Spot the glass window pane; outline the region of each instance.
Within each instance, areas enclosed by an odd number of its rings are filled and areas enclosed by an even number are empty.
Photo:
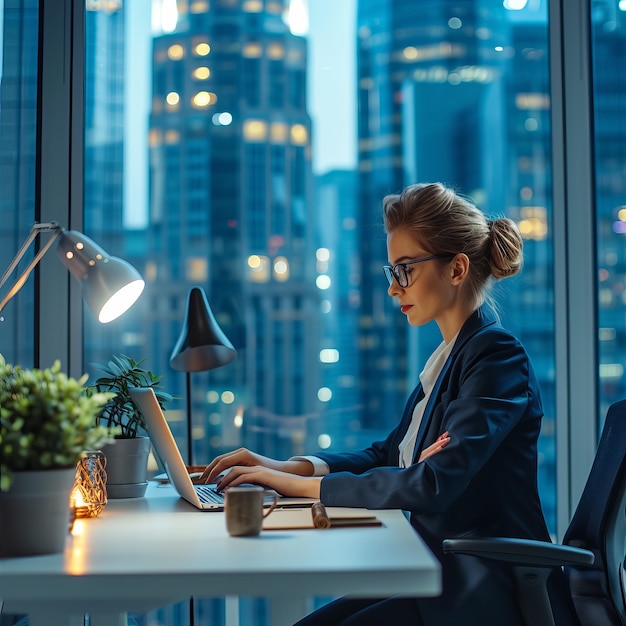
[[[203,286],[217,320],[240,354],[231,366],[191,376],[195,458],[199,463],[239,444],[280,456],[327,447],[358,447],[387,432],[395,423],[412,383],[438,338],[433,329],[408,329],[388,298],[380,266],[387,261],[379,210],[381,197],[413,181],[442,180],[471,195],[488,214],[507,214],[518,222],[526,238],[526,266],[521,276],[498,288],[502,318],[526,343],[540,378],[546,411],[542,441],[542,490],[548,518],[554,519],[554,394],[547,17],[545,6],[533,3],[518,11],[490,2],[387,2],[382,17],[375,2],[343,3],[342,21],[329,30],[322,5],[310,7],[309,32],[304,21],[285,24],[282,3],[198,3],[164,2],[149,22],[149,2],[120,3],[104,10],[88,2],[86,43],[85,230],[107,249],[136,263],[149,282],[140,302],[125,316],[103,328],[88,318],[85,345],[87,362],[108,360],[112,353],[128,352],[162,375],[169,390],[183,397],[170,414],[176,434],[184,440],[185,396],[184,376],[172,370],[168,361],[182,326],[190,286]]]
[[[362,448],[393,428],[426,360],[441,339],[434,328],[410,329],[390,300],[381,267],[387,261],[380,209],[382,197],[412,182],[441,180],[470,195],[490,216],[507,215],[518,223],[525,237],[525,267],[521,275],[496,287],[503,323],[521,337],[532,358],[542,389],[545,413],[540,446],[540,491],[550,530],[555,532],[555,404],[548,20],[546,3],[504,3],[493,0],[340,0],[292,1],[291,23],[285,21],[286,0],[188,2],[135,0],[102,10],[88,2],[86,39],[85,230],[108,250],[135,263],[149,283],[140,301],[128,314],[104,327],[86,319],[85,362],[104,361],[121,352],[143,360],[178,397],[167,414],[182,451],[186,453],[186,417],[193,419],[193,461],[203,463],[220,453],[242,445],[281,459],[298,453]],[[171,368],[170,357],[183,326],[189,293],[192,286],[203,287],[217,321],[238,352],[237,360],[223,368],[189,373],[191,395],[187,408],[186,375]]]
[[[624,374],[624,352],[626,348],[626,321],[624,317],[626,265],[626,179],[624,175],[626,159],[626,122],[623,113],[626,102],[626,81],[621,60],[624,56],[624,43],[626,39],[626,14],[621,3],[591,2],[592,34],[595,172],[598,269],[598,334],[600,417],[602,420],[609,405],[626,397],[626,378]]]
[[[380,222],[377,212],[382,196],[415,181],[443,181],[470,195],[489,216],[507,215],[517,222],[525,239],[525,266],[520,276],[497,285],[495,295],[504,325],[518,334],[530,353],[542,390],[545,414],[540,442],[540,491],[550,530],[555,531],[555,400],[552,260],[553,254],[551,190],[549,73],[547,3],[455,2],[419,3],[408,1],[358,3],[357,42],[358,114],[358,200],[355,215],[360,231]],[[359,289],[359,334],[360,428],[390,430],[405,401],[401,390],[411,388],[426,360],[441,338],[436,328],[408,329],[386,296],[380,269],[387,257],[378,232],[359,236],[357,247],[362,274]]]
[[[6,0],[0,4],[0,141],[0,270],[1,277],[24,242],[35,219],[35,193],[37,98],[38,1],[19,2]],[[0,351],[7,361],[32,367],[34,358],[34,281],[32,276],[20,291],[0,312]],[[34,253],[35,245],[31,245],[14,272],[6,277],[4,285],[0,290],[0,303],[8,294],[10,288],[26,268]]]

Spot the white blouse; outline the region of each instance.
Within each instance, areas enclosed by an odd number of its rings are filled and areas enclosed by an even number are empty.
[[[452,350],[458,334],[447,344],[443,341],[433,353],[428,360],[419,376],[423,390],[423,395],[421,399],[416,405],[414,409],[410,425],[403,439],[399,445],[399,463],[400,467],[409,467],[412,463],[415,450],[416,437],[421,423],[424,411],[433,389],[446,361]]]

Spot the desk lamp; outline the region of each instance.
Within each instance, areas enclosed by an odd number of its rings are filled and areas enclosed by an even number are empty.
[[[31,273],[56,240],[57,252],[62,263],[82,283],[84,299],[101,323],[108,323],[123,314],[138,298],[143,290],[145,283],[135,268],[122,259],[110,256],[93,241],[78,231],[66,231],[55,221],[46,223],[35,223],[31,228],[30,233],[0,280],[0,289],[4,286],[31,244],[42,233],[52,233],[48,240],[36,254],[0,302],[0,312],[13,297],[19,292]],[[77,463],[75,484],[72,490],[72,508],[75,515],[81,517],[97,516],[106,502],[104,457],[101,451],[87,453],[85,458]],[[81,502],[75,500],[80,496]]]
[[[193,287],[190,291],[184,324],[179,339],[173,350],[170,360],[170,365],[176,370],[186,372],[187,416],[187,461],[190,466],[193,462],[192,439],[191,398],[190,373],[211,370],[232,362],[236,358],[237,353],[232,344],[222,331],[214,317],[203,289],[199,287]]]
[[[46,223],[34,223],[28,237],[10,264],[0,281],[0,289],[4,285],[36,237],[45,232],[53,233],[50,238],[34,257],[0,302],[0,313],[5,306],[20,290],[33,270],[54,242],[58,240],[57,251],[62,262],[71,273],[82,283],[84,299],[101,323],[108,323],[123,314],[138,298],[143,290],[145,283],[135,268],[122,259],[109,255],[93,241],[78,231],[65,230],[55,221]]]

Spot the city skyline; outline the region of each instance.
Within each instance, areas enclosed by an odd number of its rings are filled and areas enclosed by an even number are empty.
[[[354,169],[356,165],[356,111],[355,62],[356,0],[298,0],[298,7],[307,11],[309,17],[297,26],[298,33],[308,40],[309,50],[307,79],[308,99],[308,111],[313,121],[313,169],[315,176],[337,169]],[[157,6],[161,3],[171,5],[171,0],[134,0],[123,5],[127,12],[126,29],[126,70],[127,74],[125,100],[125,161],[133,166],[125,169],[124,221],[128,228],[146,227],[148,203],[148,125],[150,102],[152,39],[155,35]]]

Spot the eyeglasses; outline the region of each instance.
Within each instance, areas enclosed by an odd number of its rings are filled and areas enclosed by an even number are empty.
[[[399,263],[393,266],[387,265],[383,266],[384,272],[390,287],[392,285],[394,277],[401,288],[406,288],[409,284],[409,276],[407,270],[407,266],[431,260],[447,258],[450,259],[455,255],[449,254],[437,254],[403,263]]]

